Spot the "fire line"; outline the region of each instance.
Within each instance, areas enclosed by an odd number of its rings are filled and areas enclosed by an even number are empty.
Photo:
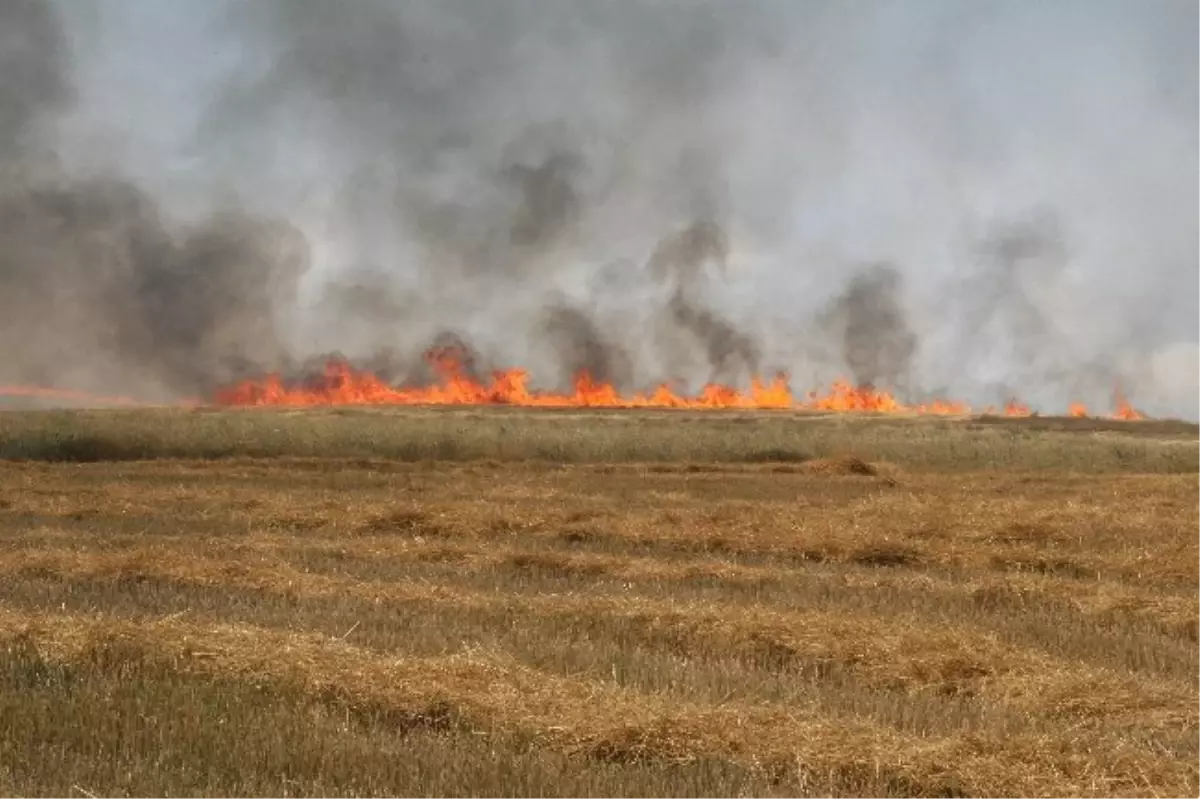
[[[755,377],[746,391],[719,384],[706,385],[697,395],[683,395],[665,384],[648,393],[621,394],[612,384],[596,381],[584,372],[577,375],[571,393],[530,390],[528,372],[518,368],[496,371],[486,383],[466,375],[456,358],[443,355],[431,361],[440,378],[439,384],[417,387],[394,387],[370,371],[357,370],[343,360],[331,359],[320,376],[290,386],[278,373],[244,381],[217,391],[212,402],[218,406],[230,406],[421,405],[500,405],[530,407],[727,409],[798,410],[964,415],[976,412],[965,402],[939,400],[915,405],[904,404],[889,392],[838,381],[825,391],[794,397],[783,373],[768,381]],[[1000,408],[988,407],[979,412],[1017,417],[1034,415],[1030,407],[1014,400]],[[1111,418],[1131,420],[1143,418],[1120,394]],[[1092,416],[1086,406],[1073,402],[1067,411],[1070,416],[1083,417]]]
[[[348,405],[418,406],[436,405],[622,409],[650,408],[683,409],[806,410],[810,411],[895,413],[925,415],[967,415],[975,413],[1021,417],[1036,415],[1030,407],[1013,399],[1002,407],[988,406],[977,411],[965,402],[944,400],[909,405],[885,390],[855,386],[844,380],[836,381],[826,390],[795,397],[784,373],[768,381],[754,377],[748,390],[717,384],[705,385],[698,394],[686,395],[664,384],[647,393],[623,394],[612,385],[579,372],[569,393],[530,389],[528,372],[518,368],[495,371],[486,383],[467,375],[457,355],[441,350],[427,357],[440,379],[435,385],[396,388],[371,371],[359,370],[340,358],[327,360],[321,375],[292,383],[273,373],[220,388],[207,400],[188,399],[174,404],[186,407],[306,407]],[[125,396],[107,396],[66,389],[21,385],[0,386],[0,395],[99,406],[143,407],[149,404]],[[1132,421],[1147,418],[1130,404],[1118,385],[1114,391],[1114,409],[1106,418]],[[1065,415],[1082,418],[1094,416],[1084,404],[1071,402]]]

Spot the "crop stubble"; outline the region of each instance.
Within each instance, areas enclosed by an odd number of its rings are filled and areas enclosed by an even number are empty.
[[[323,412],[126,412],[0,415],[0,781],[3,793],[546,794],[1196,795],[1197,789],[1197,439],[1195,425],[1054,420],[939,420],[731,414],[337,411]]]

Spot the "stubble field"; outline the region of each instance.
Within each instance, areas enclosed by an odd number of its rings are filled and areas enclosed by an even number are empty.
[[[0,794],[921,795],[1194,795],[1198,793],[1198,436],[1195,424],[1057,419],[938,419],[730,413],[339,409],[320,411],[0,412]]]

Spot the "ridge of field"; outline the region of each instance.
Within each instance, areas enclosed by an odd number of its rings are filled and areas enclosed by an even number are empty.
[[[1195,424],[1061,419],[947,419],[767,414],[335,409],[327,411],[111,411],[0,413],[0,793],[19,795],[1196,795],[1199,790],[1200,489]]]

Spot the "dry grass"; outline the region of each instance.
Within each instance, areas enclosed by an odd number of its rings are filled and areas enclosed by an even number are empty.
[[[1199,507],[1195,427],[1037,421],[1043,430],[1003,423],[778,416],[626,414],[480,414],[338,413],[0,415],[0,455],[0,489],[0,788],[5,794],[974,795],[1197,795],[1198,776],[1197,605]],[[464,430],[454,452],[437,441]],[[645,457],[658,441],[672,454]]]
[[[557,463],[761,463],[794,464],[819,458],[856,457],[872,463],[886,461],[916,469],[985,468],[1061,470],[1095,473],[1197,473],[1197,424],[1169,421],[1114,422],[1105,420],[1057,418],[1014,420],[983,417],[970,419],[804,413],[561,410],[545,409],[535,413],[513,408],[365,408],[310,410],[252,409],[233,411],[163,409],[0,413],[0,459],[63,462],[108,462],[162,458],[222,459],[248,457],[384,458],[403,461],[545,461]]]

